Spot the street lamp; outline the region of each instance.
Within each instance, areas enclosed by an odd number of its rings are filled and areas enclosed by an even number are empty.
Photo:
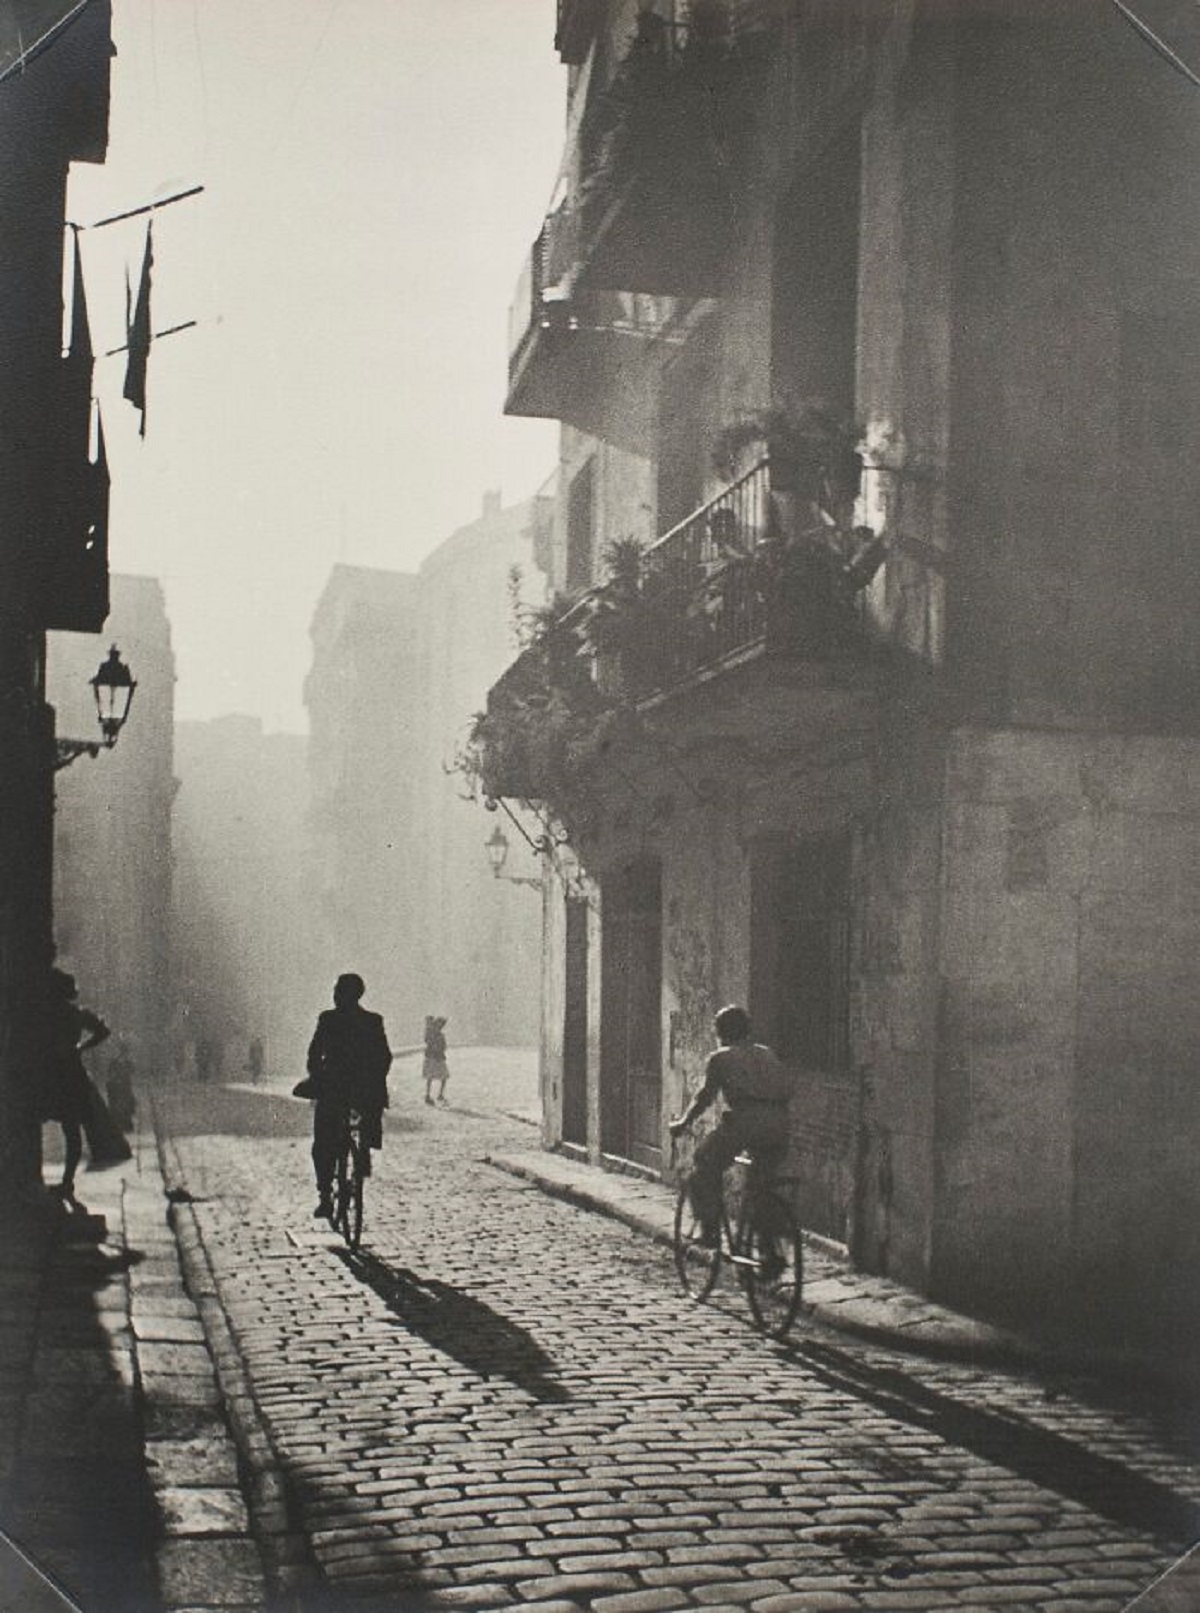
[[[97,756],[104,749],[112,749],[127,718],[136,684],[129,669],[121,660],[118,649],[114,644],[94,676],[89,681],[93,691],[102,737],[100,741],[56,739],[55,770],[62,769],[82,755]]]
[[[485,843],[485,847],[494,878],[516,884],[541,889],[542,883],[541,879],[525,876],[514,876],[503,873],[509,850],[509,842],[498,822],[491,835]]]

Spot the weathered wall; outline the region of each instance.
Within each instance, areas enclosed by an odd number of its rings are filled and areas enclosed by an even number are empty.
[[[1194,729],[1200,712],[1195,622],[1200,601],[1200,564],[1191,538],[1200,480],[1196,422],[1200,400],[1200,300],[1195,273],[1200,244],[1194,177],[1200,148],[1194,90],[1138,38],[1113,8],[1048,5],[1017,20],[977,26],[964,36],[958,71],[952,515],[957,560],[951,605],[952,669],[971,717],[1029,724],[1092,722],[1137,729]]]
[[[937,977],[944,754],[940,727],[918,703],[911,707],[893,697],[879,728],[878,784],[872,809],[860,823],[852,887],[851,1040],[862,1105],[855,1165],[853,1217],[848,1240],[856,1260],[865,1267],[919,1285],[928,1277],[935,1150],[934,1073],[938,1030]]]
[[[1200,936],[1200,869],[1198,865],[1200,746],[1193,742],[961,730],[953,737],[947,772],[942,1050],[938,1079],[939,1166],[932,1275],[938,1293],[997,1311],[1060,1314],[1068,1291],[1093,1330],[1157,1328],[1170,1316],[1195,1324],[1196,1300],[1187,1276],[1200,1252],[1200,1186],[1192,1148],[1200,1116],[1194,1074],[1200,1059],[1200,1001],[1194,989],[1194,960]]]

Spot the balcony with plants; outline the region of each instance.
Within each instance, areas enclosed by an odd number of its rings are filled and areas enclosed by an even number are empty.
[[[721,434],[713,456],[729,479],[723,490],[647,548],[631,537],[612,543],[604,553],[605,581],[574,601],[561,599],[539,612],[521,653],[493,688],[470,738],[466,768],[483,794],[548,802],[566,824],[614,736],[664,700],[765,659],[863,666],[872,641],[863,594],[887,556],[884,541],[869,528],[852,524],[862,468],[854,431],[814,406],[791,416],[779,411],[740,420]]]

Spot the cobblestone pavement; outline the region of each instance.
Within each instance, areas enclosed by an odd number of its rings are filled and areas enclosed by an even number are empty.
[[[304,1108],[244,1092],[206,1098],[235,1112],[198,1119],[177,1103],[167,1117],[221,1303],[310,1560],[278,1563],[276,1579],[307,1607],[600,1609],[600,1613],[749,1607],[761,1613],[965,1609],[1120,1610],[1164,1571],[1195,1536],[1200,1477],[1148,1416],[1104,1404],[1086,1385],[903,1355],[801,1322],[793,1345],[774,1345],[754,1333],[738,1296],[698,1309],[678,1293],[667,1253],[640,1233],[569,1205],[483,1162],[487,1152],[534,1142],[529,1126],[495,1111],[495,1069],[482,1068],[473,1088],[467,1055],[458,1055],[452,1108],[426,1110],[416,1081],[403,1085],[368,1197],[365,1249],[355,1258],[315,1223]]]

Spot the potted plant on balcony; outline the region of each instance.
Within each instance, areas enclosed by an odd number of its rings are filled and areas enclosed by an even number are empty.
[[[594,660],[597,686],[602,693],[619,700],[654,687],[659,673],[666,619],[662,578],[653,564],[647,562],[644,546],[637,537],[624,537],[608,545],[601,556],[608,579],[588,600],[588,614],[582,628],[585,643]]]
[[[816,508],[831,526],[850,527],[861,481],[862,461],[858,446],[861,432],[821,400],[806,400],[794,405],[773,405],[765,409],[748,411],[726,426],[713,442],[712,461],[716,473],[731,482],[754,461],[765,456],[769,459],[772,493],[789,495]]]
[[[771,482],[770,528],[752,555],[756,589],[763,608],[768,649],[821,656],[843,652],[857,639],[859,596],[884,559],[887,544],[869,528],[855,525],[854,518],[862,477],[859,431],[818,400],[746,413],[724,429],[714,443],[713,466],[730,481],[745,470],[747,464],[768,456]]]

